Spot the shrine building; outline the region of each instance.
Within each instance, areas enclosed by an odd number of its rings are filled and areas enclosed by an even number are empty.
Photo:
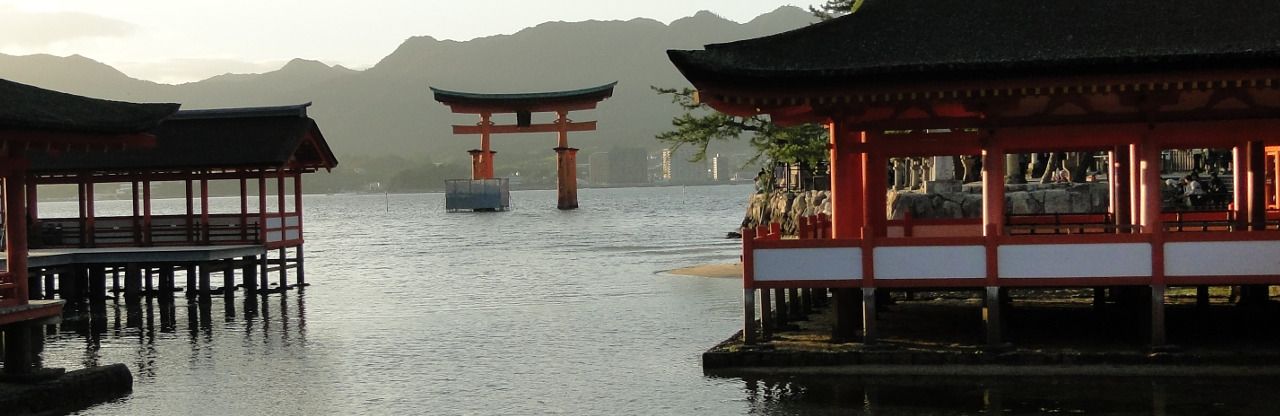
[[[1151,344],[1165,344],[1164,314],[1167,288],[1243,285],[1265,298],[1265,285],[1280,285],[1280,235],[1276,220],[1276,157],[1280,141],[1280,2],[1243,0],[1226,4],[1200,1],[1090,0],[1063,2],[904,0],[865,0],[849,15],[771,36],[669,52],[670,59],[697,90],[700,101],[724,113],[741,116],[768,115],[776,124],[819,123],[829,126],[833,214],[829,238],[783,239],[743,235],[746,341],[753,342],[756,332],[755,309],[757,291],[779,288],[835,288],[837,305],[836,339],[860,333],[865,343],[876,340],[876,289],[978,290],[985,293],[986,342],[1001,344],[1001,296],[1007,288],[1137,288],[1150,295]],[[1006,202],[1007,160],[1014,154],[1089,151],[1106,156],[1107,212],[1097,215],[1051,215],[1029,218],[1011,214]],[[889,158],[969,155],[981,158],[981,218],[915,219],[906,224],[886,214]],[[1161,169],[1163,155],[1179,149],[1222,149],[1231,159],[1234,174],[1228,203],[1221,208],[1185,211],[1164,203],[1166,172]]]

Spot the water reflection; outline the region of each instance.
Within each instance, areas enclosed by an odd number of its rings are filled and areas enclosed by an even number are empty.
[[[214,298],[203,296],[188,298],[165,296],[130,299],[105,299],[89,301],[85,308],[79,308],[64,315],[63,322],[46,328],[46,339],[62,343],[79,339],[83,346],[77,363],[85,367],[97,366],[119,361],[129,363],[135,377],[143,381],[156,375],[157,360],[161,353],[163,340],[172,338],[177,334],[180,317],[185,315],[188,342],[193,352],[206,351],[228,332],[242,332],[246,340],[258,333],[267,341],[270,327],[278,325],[280,329],[278,336],[288,344],[288,340],[295,336],[305,339],[305,293],[298,291],[285,294],[243,295],[239,300],[232,294]],[[129,348],[124,361],[116,357],[104,358],[108,348],[118,350],[123,346]],[[216,310],[221,310],[223,319],[216,326],[213,317]],[[200,353],[193,360],[209,355]]]
[[[1184,377],[1162,378],[1134,377],[1018,377],[996,378],[966,377],[883,377],[792,376],[788,377],[741,377],[750,414],[767,415],[966,415],[989,414],[1097,414],[1136,415],[1220,414],[1272,415],[1275,411],[1270,394],[1280,385],[1280,379],[1272,377]]]

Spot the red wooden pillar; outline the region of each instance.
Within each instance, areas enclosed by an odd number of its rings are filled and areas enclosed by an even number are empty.
[[[479,149],[473,149],[468,151],[472,161],[472,169],[471,180],[477,180],[486,179],[485,177],[483,151]]]
[[[1142,233],[1151,235],[1152,265],[1152,272],[1150,288],[1150,326],[1151,345],[1160,346],[1166,343],[1165,329],[1164,296],[1166,287],[1164,270],[1164,233],[1161,216],[1163,201],[1161,174],[1162,165],[1161,160],[1162,150],[1158,141],[1149,137],[1140,144],[1141,172],[1141,200],[1143,204],[1141,218]]]
[[[303,203],[303,191],[301,177],[301,173],[299,172],[292,176],[293,185],[294,207],[294,211],[297,215],[297,227],[299,231],[299,237],[301,239]]]
[[[491,150],[490,142],[491,132],[493,124],[491,120],[492,114],[487,112],[481,114],[481,149],[479,149],[478,159],[476,153],[472,152],[473,162],[473,179],[494,179],[494,155],[497,153]]]
[[[1236,221],[1237,230],[1246,230],[1248,227],[1248,196],[1249,192],[1248,167],[1248,143],[1244,142],[1236,145],[1233,149],[1233,161],[1232,165],[1233,181],[1233,191],[1232,212]]]
[[[982,179],[983,183],[983,228],[984,236],[991,237],[1003,235],[1005,219],[1005,185],[1004,181],[1005,175],[1005,157],[1003,148],[995,145],[988,145],[983,151]]]
[[[884,151],[876,148],[884,144],[884,136],[882,132],[864,132],[864,149],[866,149],[863,160],[864,222],[863,239],[887,236],[887,194],[888,190],[887,161]]]
[[[983,234],[986,238],[986,264],[987,271],[983,315],[987,345],[998,345],[1003,343],[1003,327],[998,264],[998,238],[1004,233],[1005,215],[1005,180],[1006,176],[1005,151],[1001,145],[989,143],[984,145],[982,153],[983,211]],[[1048,169],[1054,169],[1051,165]]]
[[[150,179],[143,178],[142,183],[142,199],[143,211],[142,232],[144,245],[152,245],[152,229],[151,184]]]
[[[855,149],[864,140],[865,134],[848,130],[840,120],[829,124],[830,144],[830,169],[832,204],[832,228],[833,238],[842,239],[860,238],[865,220],[863,207],[858,197],[863,194],[863,155]]]
[[[87,247],[96,247],[96,242],[95,228],[96,224],[95,217],[95,198],[94,183],[90,176],[84,188],[85,214],[85,235],[86,237],[85,242]]]
[[[4,205],[6,249],[6,264],[12,280],[12,300],[18,305],[28,304],[29,296],[27,285],[28,281],[28,246],[26,217],[27,213],[25,192],[26,184],[25,166],[10,166],[10,170],[4,178]]]
[[[568,120],[566,110],[557,110],[558,118],[556,122],[558,129],[558,146],[554,149],[557,154],[558,200],[558,208],[562,210],[578,209],[576,181],[576,153],[578,149],[568,147]]]
[[[88,216],[85,203],[85,184],[82,177],[77,182],[77,198],[80,230],[79,231],[79,247],[88,247],[88,236],[87,232],[88,224]]]
[[[38,221],[39,217],[38,206],[38,198],[37,194],[38,186],[33,177],[32,180],[26,182],[26,194],[27,216],[30,221]]]
[[[259,170],[258,183],[258,200],[259,204],[258,211],[258,234],[259,242],[265,245],[267,240],[267,206],[266,179],[265,172]],[[265,269],[262,273],[265,277]],[[265,284],[262,288],[266,289]]]
[[[248,236],[248,227],[247,229],[248,213],[247,184],[247,178],[242,175],[239,179],[240,209],[240,218],[238,222],[240,230],[240,240],[247,240]],[[243,175],[243,171],[237,171],[238,174]]]
[[[141,231],[142,216],[139,195],[139,182],[136,178],[131,181],[131,191],[132,213],[131,222],[132,232],[132,236],[134,244],[141,244],[143,239]]]
[[[207,172],[201,174],[200,183],[200,198],[201,214],[200,241],[203,243],[208,243],[210,239],[209,232],[210,232],[209,215],[208,183]]]
[[[1132,219],[1132,207],[1129,162],[1130,150],[1128,145],[1117,145],[1111,151],[1109,157],[1109,186],[1111,190],[1111,211],[1116,225],[1118,233],[1130,233],[1128,226],[1133,224]]]
[[[276,184],[277,192],[278,212],[282,214],[286,213],[286,198],[285,175],[282,169],[277,171]],[[283,227],[283,214],[281,226]]]
[[[186,208],[185,225],[187,237],[187,242],[193,243],[195,239],[194,235],[195,231],[194,222],[194,196],[192,179],[189,176],[185,181],[185,198]]]
[[[1129,162],[1127,179],[1129,184],[1129,201],[1131,221],[1131,225],[1138,226],[1142,224],[1141,218],[1144,207],[1142,200],[1141,186],[1142,170],[1142,162],[1141,145],[1138,143],[1130,143],[1128,146]],[[1140,229],[1133,232],[1142,232]]]
[[[1248,171],[1247,177],[1248,183],[1248,215],[1249,229],[1257,231],[1266,229],[1266,210],[1267,206],[1266,193],[1266,177],[1265,148],[1262,141],[1250,141],[1247,145],[1248,155],[1247,159]]]

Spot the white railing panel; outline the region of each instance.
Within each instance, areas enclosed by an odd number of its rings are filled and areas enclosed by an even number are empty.
[[[1221,242],[1178,242],[1165,244],[1164,260],[1166,276],[1239,276],[1262,275],[1280,275],[1280,241],[1223,241]]]
[[[1151,260],[1152,251],[1149,243],[1121,243],[1111,244],[1101,243],[1099,244],[1047,244],[1003,245],[998,248],[998,270],[1001,278],[1096,278],[1119,277],[1148,277],[1152,275]]]
[[[938,279],[961,278],[986,278],[986,247],[979,246],[920,246],[878,247],[874,249],[874,273],[876,279]]]
[[[295,227],[299,225],[300,216],[295,215],[290,215],[285,218],[285,226],[290,227]]]
[[[268,229],[277,229],[281,227],[282,221],[280,217],[274,216],[270,216],[266,218],[266,224]]]
[[[860,247],[836,247],[829,248],[753,249],[753,275],[755,281],[807,281],[856,280],[862,278],[862,255]]]
[[[301,238],[301,234],[300,234],[299,230],[294,229],[290,229],[285,231],[285,240],[296,240]]]

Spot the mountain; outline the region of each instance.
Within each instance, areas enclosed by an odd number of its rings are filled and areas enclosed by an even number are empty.
[[[657,150],[660,146],[652,136],[669,128],[671,118],[680,111],[667,97],[655,95],[649,86],[679,87],[688,85],[666,58],[665,51],[767,35],[801,27],[816,21],[807,11],[788,5],[741,25],[705,11],[666,24],[646,18],[621,21],[547,22],[509,35],[490,36],[466,41],[439,40],[426,36],[407,39],[395,51],[367,70],[357,71],[312,60],[295,59],[276,71],[260,74],[227,74],[192,83],[169,85],[134,79],[104,64],[79,56],[0,56],[0,77],[62,91],[110,99],[181,102],[184,109],[314,103],[311,110],[338,156],[393,156],[440,161],[465,159],[465,150],[478,146],[478,138],[453,136],[449,125],[476,123],[471,116],[449,114],[448,108],[432,100],[428,86],[474,92],[530,92],[581,88],[619,81],[614,96],[592,112],[573,113],[571,117],[599,120],[599,132],[571,134],[570,143],[586,154],[622,146]],[[494,137],[499,162],[549,157],[556,141],[554,135],[514,135]]]

